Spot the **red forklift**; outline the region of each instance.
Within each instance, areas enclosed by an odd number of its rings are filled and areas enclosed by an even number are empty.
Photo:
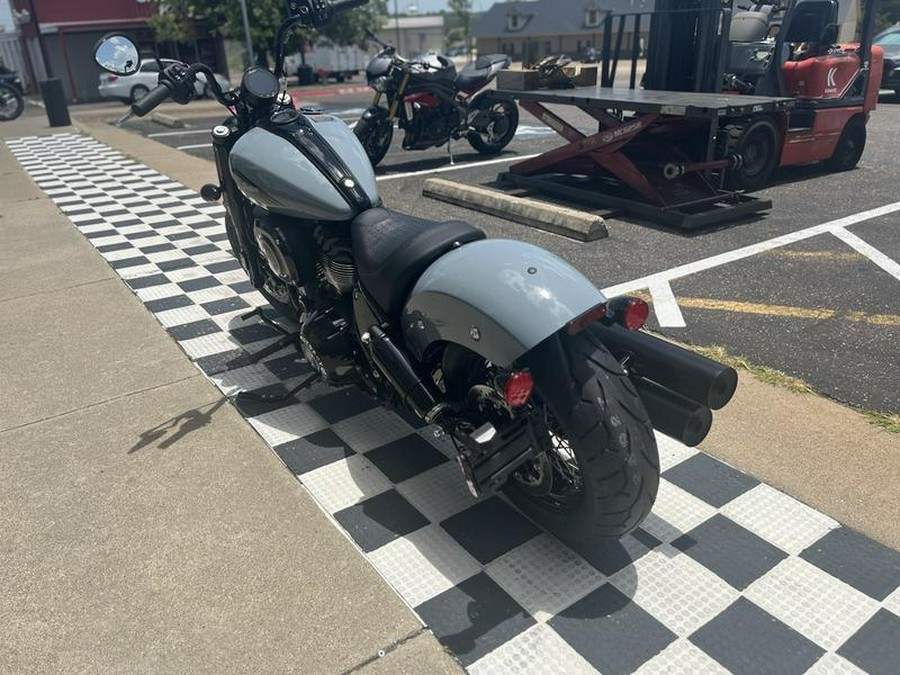
[[[838,0],[756,0],[759,4],[732,12],[730,1],[724,7],[719,0],[658,0],[653,12],[606,16],[599,86],[549,91],[498,91],[516,98],[519,105],[556,130],[569,144],[511,166],[499,179],[522,188],[596,206],[617,208],[648,219],[689,230],[743,217],[771,207],[771,202],[746,194],[765,187],[779,167],[823,161],[828,170],[843,171],[856,167],[865,147],[867,119],[876,106],[883,65],[881,48],[872,46],[877,1],[866,1],[858,43],[838,44]],[[546,105],[577,107],[600,122],[596,135],[586,135],[562,117],[561,108]],[[632,35],[630,88],[613,87],[625,35]],[[646,73],[637,86],[636,68],[642,21],[649,21]]]

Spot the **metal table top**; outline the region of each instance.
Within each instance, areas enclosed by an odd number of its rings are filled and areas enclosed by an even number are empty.
[[[709,117],[736,116],[789,108],[793,106],[794,100],[790,98],[767,97],[730,94],[660,91],[589,86],[570,89],[521,91],[517,90],[498,89],[497,93],[510,96],[520,101],[533,101],[543,103],[589,107],[692,117]]]

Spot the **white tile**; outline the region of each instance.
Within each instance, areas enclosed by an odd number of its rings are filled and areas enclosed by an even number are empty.
[[[486,572],[523,607],[539,621],[545,621],[583,597],[601,585],[605,576],[589,564],[579,555],[550,535],[546,533],[532,539],[502,556],[486,567]]]
[[[198,304],[237,297],[235,291],[227,286],[213,286],[213,287],[192,291],[186,293],[194,302]],[[247,322],[239,322],[234,327],[238,325],[247,325]],[[241,311],[245,313],[251,309]],[[258,318],[254,318],[253,321],[258,321]]]
[[[362,455],[354,455],[301,475],[301,481],[325,510],[332,514],[390,489],[391,485],[390,481]]]
[[[660,461],[660,471],[663,472],[691,457],[699,453],[695,448],[691,448],[659,432],[655,431]]]
[[[215,333],[179,342],[179,346],[191,357],[194,359],[230,351],[241,347],[238,343],[226,333]]]
[[[306,404],[298,403],[255,417],[247,418],[250,423],[271,446],[279,445],[327,428],[328,424],[313,408]]]
[[[146,276],[150,276],[160,273],[159,267],[152,263],[137,265],[116,270],[120,277],[124,279],[134,279]]]
[[[681,637],[687,637],[722,611],[738,598],[739,593],[717,575],[671,546],[663,544],[642,557],[610,578],[610,582],[645,610]]]
[[[898,616],[900,616],[900,586],[895,591],[884,600],[882,604],[884,608]]]
[[[728,675],[729,671],[706,653],[685,639],[678,639],[670,644],[661,652],[646,662],[635,671],[635,675],[657,675],[663,673],[667,675]]]
[[[467,669],[470,675],[595,675],[599,672],[572,648],[569,644],[546,624],[539,623],[523,632],[475,662]]]
[[[185,324],[200,320],[209,319],[209,314],[201,307],[193,305],[162,311],[155,314],[158,321],[166,328]]]
[[[245,367],[219,373],[211,376],[210,379],[226,397],[232,397],[241,391],[249,391],[281,383],[279,378],[261,364],[253,364]],[[231,350],[239,346],[236,342],[231,341]],[[185,343],[181,343],[183,347]]]
[[[807,506],[787,495],[765,484],[760,484],[733,500],[721,509],[722,513],[741,525],[791,554],[798,554],[833,529],[839,527],[839,523],[831,518]]]
[[[357,452],[363,453],[386,444],[410,434],[414,431],[406,422],[396,415],[382,408],[376,408],[337,423],[332,429]]]
[[[788,557],[746,589],[743,594],[757,605],[827,650],[836,650],[879,610],[879,603],[815,566],[800,558]]]
[[[415,607],[449,589],[455,585],[479,572],[482,567],[456,541],[437,525],[431,525],[390,543],[369,554],[368,558],[389,583],[411,607]]]
[[[177,285],[169,283],[170,284],[161,284],[139,289],[135,289],[135,293],[142,301],[147,302],[155,300],[167,298],[183,294],[182,289]]]
[[[196,266],[182,269],[173,270],[166,272],[166,276],[173,282],[177,283],[211,276],[208,271],[201,267]]]
[[[397,485],[397,490],[424,515],[431,521],[438,523],[474,505],[479,501],[470,493],[459,468],[455,461],[443,463]]]
[[[713,516],[716,512],[715,508],[668,481],[664,479],[660,480],[658,495],[651,513],[643,523],[642,528],[663,542],[670,542]]]

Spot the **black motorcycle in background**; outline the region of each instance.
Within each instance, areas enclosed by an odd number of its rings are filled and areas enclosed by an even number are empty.
[[[9,69],[0,62],[0,121],[10,121],[15,119],[21,115],[24,109],[23,84],[19,75],[16,71]]]
[[[382,47],[382,51],[373,58],[366,68],[367,82],[376,92],[373,103],[356,125],[354,130],[374,167],[383,159],[391,144],[395,118],[405,134],[402,147],[406,150],[420,150],[443,145],[453,139],[466,138],[474,149],[483,154],[499,153],[514,137],[518,123],[518,109],[514,100],[484,90],[500,71],[510,65],[511,59],[502,53],[481,56],[457,73],[454,64],[444,56],[428,54],[415,59],[406,59],[398,54],[396,48],[377,39],[371,31],[367,31],[368,37]]]

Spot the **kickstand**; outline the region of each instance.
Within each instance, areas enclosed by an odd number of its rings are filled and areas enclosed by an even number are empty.
[[[300,391],[309,387],[319,378],[319,374],[315,373],[286,393],[277,395],[267,395],[244,391],[238,392],[234,397],[234,402],[247,401],[267,403],[274,403],[283,402],[289,399]]]
[[[449,161],[451,166],[454,166],[455,164],[454,158],[451,145],[452,145],[452,136],[449,136],[447,142],[447,146]]]

